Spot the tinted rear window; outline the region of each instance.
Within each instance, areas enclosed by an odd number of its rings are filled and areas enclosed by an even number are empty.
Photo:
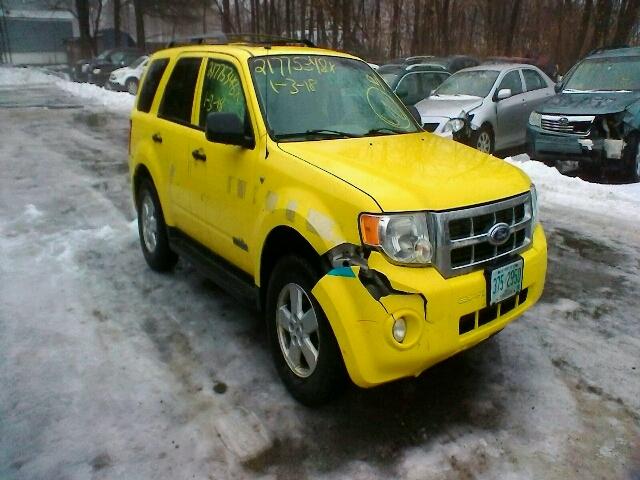
[[[137,107],[138,110],[144,112],[149,112],[160,81],[165,70],[168,64],[169,59],[159,59],[154,61],[149,65],[139,97]]]
[[[202,58],[181,58],[176,64],[167,83],[163,99],[159,111],[159,116],[178,123],[190,123],[195,88]]]

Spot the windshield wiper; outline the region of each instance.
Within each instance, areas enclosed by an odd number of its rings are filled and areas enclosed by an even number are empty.
[[[384,134],[382,133],[395,134],[399,134],[410,133],[408,132],[391,128],[387,127],[380,127],[382,128],[377,128],[369,130],[366,135]]]
[[[298,132],[281,134],[275,136],[276,140],[295,138],[302,137],[319,136],[317,135],[333,138],[358,138],[362,136],[360,135],[354,134],[337,130],[325,129],[313,129],[303,132]]]

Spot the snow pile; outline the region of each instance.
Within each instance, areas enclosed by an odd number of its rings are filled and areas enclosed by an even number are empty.
[[[104,89],[95,85],[84,83],[78,83],[66,80],[44,71],[33,68],[0,67],[0,86],[12,86],[21,85],[26,87],[45,84],[54,84],[63,90],[77,97],[83,98],[93,104],[97,104],[109,109],[128,113],[133,108],[135,97],[127,93],[110,91]]]
[[[576,177],[570,177],[563,175],[553,167],[548,167],[544,163],[533,161],[526,155],[518,155],[505,160],[518,167],[528,174],[536,186],[541,206],[557,205],[579,210],[607,215],[613,215],[628,218],[630,212],[638,211],[640,207],[640,183],[621,185],[610,185],[591,183]]]
[[[51,83],[56,77],[48,75],[41,71],[30,68],[17,68],[0,66],[0,86],[17,85],[30,85],[46,83]]]

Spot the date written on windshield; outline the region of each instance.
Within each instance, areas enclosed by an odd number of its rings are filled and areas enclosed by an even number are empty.
[[[271,89],[277,93],[286,92],[292,95],[295,95],[301,92],[316,92],[317,80],[311,78],[299,81],[292,78],[285,78],[281,81],[269,80]]]
[[[296,56],[282,56],[284,57],[273,56],[265,59],[261,58],[256,59],[254,65],[254,72],[257,74],[268,75],[279,75],[283,77],[289,77],[296,74],[293,72],[314,72],[321,75],[326,74],[335,73],[335,63],[328,59],[323,57],[306,56],[302,57]]]

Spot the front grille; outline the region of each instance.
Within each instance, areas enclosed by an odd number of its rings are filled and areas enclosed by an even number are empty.
[[[433,213],[434,231],[436,232],[434,262],[437,269],[446,278],[470,272],[479,265],[522,251],[531,243],[532,227],[532,207],[530,193],[478,207],[465,209]],[[489,230],[498,223],[506,223],[509,228],[509,236],[503,244],[495,245],[489,241]]]
[[[588,134],[593,123],[595,116],[571,116],[549,115],[541,115],[541,126],[543,130],[561,133],[572,134],[584,136]]]
[[[434,132],[437,128],[439,125],[439,123],[424,123],[423,125],[423,129],[428,132]]]

